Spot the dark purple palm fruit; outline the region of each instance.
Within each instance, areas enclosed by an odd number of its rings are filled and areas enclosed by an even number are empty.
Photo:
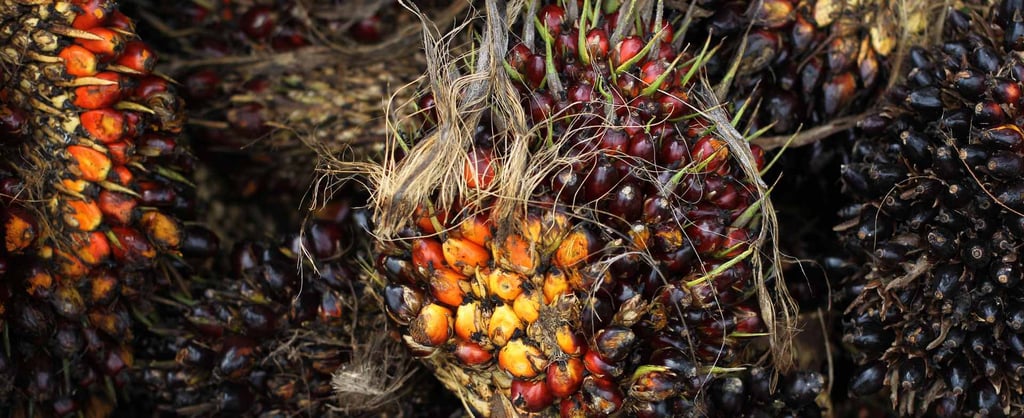
[[[639,10],[626,5],[585,1],[578,3],[539,2],[508,15],[514,21],[507,44],[495,31],[477,45],[475,59],[449,63],[463,74],[484,71],[457,82],[481,81],[450,90],[445,78],[419,100],[419,125],[402,132],[394,149],[404,151],[383,163],[375,185],[377,272],[386,284],[383,295],[388,311],[409,349],[472,408],[485,415],[524,414],[605,416],[655,410],[674,415],[693,413],[708,405],[700,396],[715,377],[751,360],[752,341],[777,338],[756,296],[776,297],[760,279],[760,211],[759,152],[736,135],[726,118],[694,114],[701,91],[697,75],[707,51],[683,49],[670,23],[679,16],[669,10]],[[491,9],[489,27],[507,33],[499,14]]]
[[[912,51],[907,79],[888,96],[885,108],[861,123],[851,162],[842,167],[843,191],[854,201],[842,211],[843,221],[837,228],[843,243],[862,267],[844,283],[855,297],[846,309],[843,339],[861,366],[852,376],[849,390],[853,396],[867,396],[881,391],[891,398],[898,413],[910,415],[953,416],[1017,416],[1022,413],[1020,372],[1024,370],[1023,317],[1021,310],[1019,243],[1024,235],[1020,178],[1022,154],[1020,107],[1024,65],[1017,54],[1017,22],[1022,12],[1020,2],[1003,1],[989,14],[967,14],[955,9],[949,12],[942,46]]]

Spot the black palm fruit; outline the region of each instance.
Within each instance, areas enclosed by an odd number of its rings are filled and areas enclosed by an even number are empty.
[[[946,416],[1017,416],[1022,414],[1024,347],[1021,343],[1021,304],[1019,247],[1024,234],[1020,162],[1022,157],[1021,83],[1024,79],[1024,63],[1016,53],[1021,3],[1002,0],[991,14],[969,13],[956,8],[949,11],[943,45],[911,51],[906,79],[888,95],[885,108],[861,123],[851,162],[842,167],[844,193],[854,201],[841,212],[840,239],[862,267],[844,283],[856,295],[846,310],[843,339],[863,367],[854,373],[848,390],[857,397],[883,391],[890,395],[898,414]]]

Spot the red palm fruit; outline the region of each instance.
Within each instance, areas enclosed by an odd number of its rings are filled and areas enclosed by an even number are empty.
[[[539,381],[527,381],[514,379],[511,384],[511,400],[514,406],[526,411],[538,412],[543,410],[552,404],[555,398],[552,395],[551,391],[543,380]]]
[[[554,361],[548,367],[546,374],[546,380],[547,386],[553,396],[560,398],[565,398],[576,392],[581,386],[584,375],[584,363],[577,358],[569,358],[568,360],[562,361]]]

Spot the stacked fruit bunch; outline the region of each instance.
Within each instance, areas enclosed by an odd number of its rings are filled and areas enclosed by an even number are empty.
[[[901,414],[1016,416],[1022,413],[1024,354],[1024,319],[1019,250],[1024,231],[1024,194],[1020,180],[1022,160],[1021,92],[1024,66],[1017,52],[1024,49],[1024,28],[1019,17],[1024,13],[1019,2],[1002,0],[992,15],[970,15],[952,9],[946,22],[945,44],[931,49],[916,49],[909,55],[911,68],[904,83],[891,93],[886,109],[861,123],[862,138],[853,150],[855,161],[843,167],[844,188],[858,202],[843,211],[842,237],[849,249],[859,255],[865,266],[847,284],[859,296],[848,309],[844,340],[860,353],[861,369],[853,378],[850,391],[862,396],[885,389]]]
[[[713,405],[701,400],[707,381],[752,359],[748,343],[761,336],[780,337],[768,321],[773,310],[758,303],[772,298],[761,274],[762,213],[764,186],[756,175],[763,166],[763,154],[738,136],[721,113],[696,113],[696,75],[707,55],[682,51],[673,32],[671,11],[586,2],[539,2],[509,15],[519,17],[520,42],[505,50],[507,27],[491,3],[480,49],[464,90],[446,87],[447,75],[435,77],[432,91],[420,98],[420,129],[402,133],[402,158],[385,162],[375,174],[379,272],[389,281],[384,293],[389,315],[400,324],[406,344],[473,408],[484,414],[511,413],[602,416],[621,412],[678,415]]]
[[[229,256],[230,265],[222,280],[191,278],[187,290],[174,295],[179,302],[168,301],[167,322],[159,324],[143,376],[159,410],[190,416],[242,415],[247,416],[345,416],[355,412],[380,411],[406,389],[414,371],[405,350],[388,336],[378,301],[358,279],[357,252],[362,250],[355,239],[358,218],[347,201],[337,201],[320,210],[303,231],[278,243],[238,242]],[[310,270],[296,271],[296,265],[304,261]]]
[[[349,2],[315,2],[288,0],[158,2],[138,0],[132,2],[149,25],[154,38],[163,41],[158,48],[170,57],[167,71],[182,83],[190,117],[189,132],[197,144],[197,152],[211,172],[202,178],[200,191],[211,200],[210,223],[231,225],[218,231],[226,238],[252,237],[256,231],[249,225],[233,225],[234,219],[253,219],[286,231],[296,222],[294,208],[314,178],[318,152],[341,158],[365,158],[379,153],[387,125],[384,119],[385,103],[395,88],[414,80],[422,73],[422,56],[408,40],[418,40],[420,36],[402,31],[415,17],[391,1]],[[267,207],[289,208],[268,215]]]
[[[3,355],[5,380],[12,384],[3,386],[4,409],[47,415],[86,410],[100,414],[116,401],[114,388],[122,385],[134,360],[132,345],[134,317],[145,317],[150,295],[165,282],[166,261],[208,253],[216,246],[203,228],[184,223],[196,208],[188,178],[193,158],[177,138],[182,126],[181,104],[170,82],[151,71],[156,59],[150,48],[134,34],[132,21],[117,11],[113,1],[33,1],[7,0],[0,2],[0,31],[5,42],[0,54],[5,71],[0,77],[0,133],[2,141],[3,229],[4,236],[1,310],[5,321]]]

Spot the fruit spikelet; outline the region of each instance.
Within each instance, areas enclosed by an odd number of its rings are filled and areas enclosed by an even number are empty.
[[[125,384],[134,360],[131,345],[135,315],[145,312],[149,295],[162,279],[157,266],[162,262],[209,251],[216,241],[199,239],[209,234],[203,228],[184,224],[195,208],[189,179],[193,157],[177,137],[183,127],[182,105],[171,82],[153,71],[156,55],[134,32],[134,22],[119,12],[114,1],[36,1],[4,0],[0,2],[0,31],[5,40],[0,57],[5,70],[0,83],[0,114],[4,114],[0,152],[6,157],[0,178],[5,187],[5,255],[16,267],[4,273],[10,300],[4,302],[9,324],[4,335],[20,386],[13,405],[50,408],[59,415],[80,411],[98,412],[116,400],[115,389]],[[21,289],[18,280],[25,280],[29,285]]]
[[[400,325],[405,343],[475,410],[485,414],[604,415],[650,411],[673,414],[692,412],[695,405],[677,399],[700,399],[708,379],[751,361],[748,341],[767,336],[777,354],[785,352],[785,326],[791,302],[764,282],[762,250],[774,223],[758,172],[764,167],[699,81],[698,71],[711,49],[684,50],[672,24],[680,17],[650,5],[583,3],[538,2],[506,15],[488,1],[478,47],[454,62],[447,46],[460,32],[428,40],[429,91],[419,100],[419,128],[397,134],[392,147],[409,151],[365,171],[374,183],[375,234],[379,237],[377,272],[388,281],[382,292],[391,317]]]
[[[900,414],[934,416],[1020,416],[1024,357],[1024,314],[1020,290],[1021,268],[1019,250],[1024,231],[1024,202],[1020,178],[1022,171],[1021,95],[1024,67],[1018,52],[1024,49],[1024,28],[1021,24],[1022,6],[1016,1],[995,2],[991,11],[952,10],[947,17],[943,45],[910,50],[906,79],[894,88],[881,111],[859,123],[861,138],[853,148],[851,161],[842,167],[843,190],[854,202],[839,213],[844,220],[836,229],[858,268],[845,282],[846,293],[856,295],[845,311],[843,339],[861,366],[851,377],[850,390],[855,397],[884,392]]]

